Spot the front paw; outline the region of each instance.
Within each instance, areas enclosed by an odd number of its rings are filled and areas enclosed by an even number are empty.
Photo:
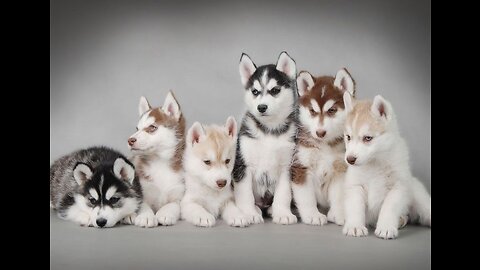
[[[250,224],[249,220],[247,216],[236,216],[238,217],[234,217],[227,219],[227,224],[231,226],[238,227],[246,227],[250,225]]]
[[[296,216],[292,214],[290,210],[282,210],[280,211],[273,211],[272,216],[273,222],[277,224],[287,225],[297,223],[297,218]]]
[[[135,224],[135,220],[137,216],[136,212],[131,214],[122,219],[122,223],[124,224],[131,225]]]
[[[214,226],[216,221],[214,216],[208,213],[208,214],[203,215],[199,215],[193,218],[193,222],[192,223],[197,226],[204,227],[210,227]]]
[[[159,224],[166,226],[168,226],[176,224],[177,220],[178,220],[177,217],[173,216],[159,215],[159,214],[157,211],[156,218]]]
[[[337,211],[332,211],[331,208],[327,214],[327,217],[328,221],[329,221],[336,224],[341,226],[345,224],[345,221],[344,216]]]
[[[346,224],[343,228],[343,234],[349,236],[361,237],[369,235],[368,234],[368,229],[363,225],[350,225]]]
[[[381,226],[377,226],[376,230],[375,231],[375,235],[380,238],[385,239],[393,239],[397,238],[398,234],[398,229],[395,227]]]
[[[140,227],[149,228],[154,227],[158,225],[158,223],[154,214],[152,213],[140,213],[135,219],[135,225]]]
[[[301,219],[303,223],[310,225],[325,225],[327,222],[327,217],[323,214],[319,212],[317,211],[301,215]]]
[[[89,227],[87,226],[92,226],[91,221],[90,215],[86,213],[81,212],[77,214],[75,218],[75,221],[82,226]]]

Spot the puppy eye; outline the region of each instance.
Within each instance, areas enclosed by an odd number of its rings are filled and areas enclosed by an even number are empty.
[[[316,114],[316,112],[317,111],[313,110],[313,108],[310,108],[310,112],[312,116]]]
[[[369,142],[374,138],[371,136],[364,136],[363,139],[364,142]]]
[[[211,165],[211,161],[209,160],[204,160],[204,163],[207,165]]]
[[[258,96],[260,93],[261,92],[255,89],[254,90],[253,88],[252,93],[254,96]]]
[[[337,111],[337,109],[333,107],[331,108],[326,112],[330,115],[332,115],[336,113]]]
[[[346,135],[347,142],[348,141],[352,140],[351,139],[350,135]]]
[[[280,91],[280,88],[276,87],[274,88],[273,88],[268,92],[273,96],[277,95]]]
[[[151,125],[146,129],[148,130],[145,130],[149,133],[151,133],[155,132],[158,128],[157,126]]]
[[[111,197],[109,201],[109,202],[113,204],[118,202],[120,198],[118,197],[114,197],[116,196],[112,197]]]
[[[230,159],[226,159],[225,162],[227,164],[229,164],[230,163]]]
[[[96,203],[96,199],[92,197],[90,197],[89,200],[91,204],[95,204]]]

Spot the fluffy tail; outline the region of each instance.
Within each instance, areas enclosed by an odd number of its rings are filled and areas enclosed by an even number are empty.
[[[423,225],[431,227],[431,197],[422,183],[418,179],[414,178],[412,182],[413,186],[412,190],[413,192],[413,199],[412,212],[414,219],[418,219],[419,223]]]

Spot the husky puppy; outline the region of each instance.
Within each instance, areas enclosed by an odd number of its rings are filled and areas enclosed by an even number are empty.
[[[303,223],[314,225],[324,225],[328,220],[339,225],[344,225],[344,209],[343,183],[347,166],[344,161],[345,149],[343,138],[343,132],[346,116],[343,99],[343,95],[346,91],[354,96],[355,88],[354,81],[346,69],[342,69],[337,72],[336,77],[326,76],[314,78],[311,74],[305,71],[298,73],[297,84],[299,95],[299,115],[300,125],[298,135],[297,147],[291,169],[293,198]],[[319,212],[317,205],[329,209],[327,216]]]
[[[152,108],[145,97],[140,97],[139,110],[140,119],[137,125],[137,131],[128,140],[128,144],[133,154],[132,159],[138,173],[144,196],[143,204],[138,214],[127,217],[123,222],[143,227],[153,227],[159,225],[172,225],[176,223],[180,215],[180,202],[184,193],[184,185],[182,159],[185,146],[185,121],[178,103],[171,91],[167,94],[163,107]]]
[[[181,203],[181,212],[182,218],[198,226],[207,227],[214,226],[216,219],[221,215],[224,220],[231,226],[245,227],[249,225],[247,218],[237,207],[234,202],[231,178],[235,157],[237,134],[237,123],[233,117],[229,117],[224,127],[215,125],[203,126],[198,122],[194,123],[187,133],[187,145],[184,160],[185,171],[186,191]]]
[[[409,165],[408,149],[405,141],[400,135],[396,118],[391,104],[378,94],[373,101],[354,101],[348,93],[344,94],[345,108],[349,112],[346,120],[345,137],[346,149],[345,160],[349,164],[345,181],[345,225],[343,229],[343,233],[350,236],[364,236],[368,234],[366,224],[376,226],[375,235],[384,239],[392,239],[398,237],[398,228],[404,226],[408,220],[417,221],[423,225],[431,226],[431,198],[422,183],[412,175]]]
[[[250,223],[263,223],[262,209],[272,216],[274,222],[280,224],[291,224],[297,222],[297,217],[292,214],[290,207],[292,197],[290,167],[295,146],[298,118],[296,79],[296,66],[294,60],[285,52],[281,52],[276,65],[264,65],[257,68],[248,55],[242,54],[239,66],[241,81],[245,90],[245,102],[247,111],[243,119],[239,132],[235,164],[233,173],[235,198],[237,205],[249,218]]]
[[[125,217],[136,212],[140,205],[142,198],[141,187],[135,173],[133,165],[120,153],[112,149],[104,147],[94,147],[77,151],[62,157],[54,162],[50,169],[50,186],[51,206],[57,211],[60,218],[75,222],[83,226],[106,227],[111,227]]]

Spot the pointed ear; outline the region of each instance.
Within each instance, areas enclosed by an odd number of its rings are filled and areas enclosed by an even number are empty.
[[[243,86],[246,87],[247,82],[256,70],[257,68],[256,66],[247,54],[243,53],[242,54],[240,60],[239,69],[241,80]]]
[[[90,166],[84,163],[79,162],[79,163],[76,164],[74,168],[73,173],[74,178],[78,184],[78,185],[82,185],[88,180],[90,180],[93,174],[93,172]]]
[[[355,94],[355,83],[349,72],[344,68],[340,70],[336,74],[335,78],[334,85],[338,88],[343,91],[349,92],[354,98]]]
[[[345,107],[345,111],[348,113],[349,112],[353,109],[354,104],[353,103],[353,99],[349,92],[347,90],[345,93],[344,91],[343,99]]]
[[[296,66],[295,61],[286,53],[288,52],[283,51],[279,56],[278,61],[277,59],[276,69],[284,73],[289,77],[292,79],[296,79]]]
[[[131,185],[135,177],[135,170],[132,164],[123,158],[122,157],[118,157],[114,162],[113,171],[116,177],[123,180],[128,181]]]
[[[314,85],[314,79],[312,75],[308,72],[307,71],[304,71],[300,72],[297,78],[297,87],[299,95],[300,96],[302,96],[306,94],[307,92],[311,90],[311,89]]]
[[[226,121],[225,127],[228,135],[232,137],[232,138],[236,138],[237,134],[237,123],[234,117],[233,116],[229,116]]]
[[[143,95],[140,99],[139,104],[138,111],[139,109],[139,115],[142,116],[143,114],[151,109],[151,107],[149,103],[145,97]]]
[[[205,132],[202,125],[198,122],[195,122],[190,128],[188,131],[187,136],[187,143],[189,143],[192,145],[199,142],[205,134]]]
[[[177,101],[174,96],[173,92],[171,91],[169,91],[169,93],[167,95],[163,106],[162,109],[166,114],[172,116],[178,121],[180,118],[181,114],[180,107]]]
[[[371,107],[371,110],[374,115],[378,117],[383,118],[386,120],[390,120],[392,115],[391,107],[389,102],[382,97],[381,95],[378,95],[374,97],[373,103]]]

